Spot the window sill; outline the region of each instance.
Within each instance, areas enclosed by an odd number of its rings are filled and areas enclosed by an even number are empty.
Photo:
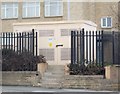
[[[102,27],[100,28],[107,29],[112,29],[112,27]]]
[[[22,19],[33,19],[40,18],[40,16],[35,16],[37,17],[22,17]]]
[[[17,20],[19,18],[1,18],[1,20]]]
[[[56,18],[63,17],[63,15],[59,15],[61,16],[44,16],[44,18]]]

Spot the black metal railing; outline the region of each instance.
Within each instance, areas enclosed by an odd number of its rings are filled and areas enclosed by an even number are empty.
[[[82,31],[72,31],[71,34],[71,62],[72,64],[79,63],[85,63],[85,60],[87,63],[91,63],[102,64],[102,66],[104,61],[104,57],[103,54],[104,56],[103,43],[103,31],[84,31],[84,29],[80,30]]]
[[[95,71],[99,71],[100,68],[102,74],[104,74],[104,65],[105,67],[108,63],[110,65],[115,64],[119,65],[120,64],[119,61],[120,56],[119,52],[120,46],[120,33],[118,32],[113,31],[113,32],[94,31],[86,31],[83,29],[79,31],[71,31],[71,66],[71,70],[77,72],[74,74],[76,74],[82,71],[80,69],[80,68],[85,69],[83,72],[87,70],[90,70],[88,67],[86,68],[85,66],[90,66],[91,68],[94,67],[94,69],[97,68],[97,70],[94,70]],[[82,68],[81,66],[82,64]],[[92,70],[93,72],[93,68]],[[86,71],[88,72],[90,71]],[[86,72],[85,74],[87,74]],[[74,68],[75,67],[77,68]]]
[[[25,51],[30,52],[35,56],[36,55],[37,57],[37,32],[34,32],[34,29],[32,29],[32,32],[16,32],[18,33],[14,32],[16,33],[10,32],[4,32],[2,33],[0,38],[2,43],[1,42],[2,49],[10,49],[16,51],[17,53],[21,53]]]

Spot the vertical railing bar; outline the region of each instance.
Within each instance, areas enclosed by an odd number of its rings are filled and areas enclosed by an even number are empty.
[[[11,31],[11,50],[13,50],[13,33]]]
[[[79,65],[79,34],[77,30],[77,62]]]
[[[91,31],[89,31],[89,54],[90,64],[91,66]]]
[[[71,64],[73,64],[73,31],[71,31]]]
[[[25,52],[26,50],[26,44],[27,46],[26,41],[26,31],[25,33],[25,37],[24,35],[25,41]]]
[[[24,50],[24,33],[22,31],[22,53]]]
[[[85,53],[84,48],[84,35],[85,37],[84,33],[84,29],[82,29],[82,36],[83,40],[82,38],[83,50],[82,48],[83,52],[82,50],[83,55],[82,57],[82,61],[84,64],[84,51]]]
[[[18,52],[18,32],[17,34],[17,54]]]
[[[3,50],[5,47],[5,33],[3,33]]]
[[[10,31],[8,34],[8,40],[9,44],[8,45],[8,49],[10,49],[10,38],[11,40],[10,35]]]
[[[81,33],[82,31],[80,29],[80,63],[82,63],[82,42],[81,44],[82,40],[82,34]]]
[[[29,31],[28,34],[28,53],[30,51],[29,48]]]
[[[104,47],[103,43],[104,45],[103,36],[103,29],[101,32],[101,40],[102,46],[101,44],[102,48],[102,67],[104,67]]]
[[[102,68],[104,68],[104,45],[103,36],[104,38],[103,33],[103,29],[101,32],[101,37],[102,49]],[[105,71],[103,74],[103,78],[105,78]]]
[[[36,57],[38,53],[37,54],[38,47],[37,42],[38,42],[37,38],[38,38],[37,34],[38,34],[36,31]]]
[[[93,52],[92,50],[93,54],[93,63],[94,63],[94,30],[92,35],[93,39],[92,41],[93,41],[92,43],[93,45]]]
[[[88,31],[86,31],[86,61],[88,64]]]
[[[100,30],[99,33],[99,60],[98,58],[99,62],[99,66],[100,64],[100,56],[101,58],[100,52],[101,54],[100,50],[101,46],[100,48],[100,39],[101,41],[100,36]]]
[[[76,31],[74,31],[74,65],[76,62]]]
[[[20,50],[19,51],[21,54],[21,33],[19,33],[20,40],[19,44]]]
[[[6,33],[6,50],[7,48],[7,31]]]
[[[15,52],[15,45],[16,47],[15,42],[16,37],[14,32],[14,49],[13,49]]]
[[[114,36],[115,34],[113,30],[112,33],[112,59],[113,57],[112,62],[114,65],[114,57],[115,59],[114,54]]]
[[[32,29],[32,35],[33,39],[33,43],[32,47],[33,45],[33,50],[32,51],[34,56],[34,45],[35,47],[34,40],[34,29]]]
[[[98,65],[98,46],[97,43],[98,45],[97,36],[97,30],[96,32],[96,65]]]

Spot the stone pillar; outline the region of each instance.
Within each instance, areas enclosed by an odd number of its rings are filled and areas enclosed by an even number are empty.
[[[40,73],[42,77],[47,69],[48,65],[48,63],[38,63],[37,67],[37,71],[40,72]]]

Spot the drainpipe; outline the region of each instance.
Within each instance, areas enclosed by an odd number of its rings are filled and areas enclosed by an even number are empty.
[[[67,16],[67,20],[70,20],[70,0],[67,0],[67,11],[68,9]]]

